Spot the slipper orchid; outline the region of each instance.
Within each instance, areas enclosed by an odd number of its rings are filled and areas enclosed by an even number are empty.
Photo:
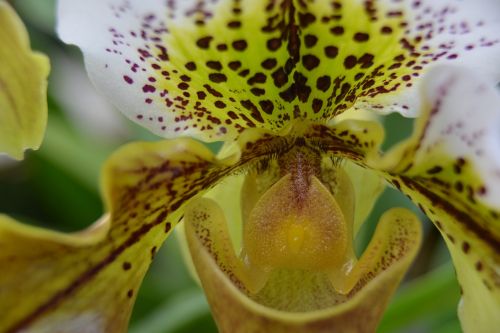
[[[171,141],[129,144],[115,153],[103,168],[103,194],[109,214],[88,230],[72,235],[38,230],[12,221],[0,224],[0,263],[11,267],[0,279],[0,330],[8,332],[66,331],[77,332],[124,332],[137,290],[157,249],[182,218],[193,261],[221,332],[374,332],[384,308],[419,247],[421,235],[418,219],[404,209],[392,209],[382,217],[371,243],[359,259],[353,254],[352,239],[375,202],[382,178],[410,197],[429,217],[443,235],[451,253],[463,291],[459,312],[464,331],[489,332],[499,324],[500,200],[500,168],[498,136],[500,97],[494,86],[500,75],[500,4],[496,1],[413,0],[345,1],[260,1],[60,0],[59,5],[59,33],[63,40],[81,47],[89,74],[96,86],[130,118]],[[386,153],[379,152],[384,133],[378,121],[355,119],[361,109],[380,114],[395,112],[417,118],[413,135]],[[222,151],[215,157],[202,143],[180,136],[190,136],[203,141],[225,141]]]

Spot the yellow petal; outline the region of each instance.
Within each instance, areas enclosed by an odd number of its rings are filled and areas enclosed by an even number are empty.
[[[110,214],[84,232],[68,235],[25,226],[6,217],[0,217],[0,265],[3,269],[0,278],[0,332],[11,332],[125,332],[135,297],[145,272],[159,247],[179,220],[183,204],[219,179],[228,167],[216,161],[211,152],[201,144],[193,140],[179,140],[155,143],[137,143],[126,146],[115,153],[105,165],[103,183],[105,201]]]
[[[353,234],[356,235],[362,225],[366,220],[371,212],[377,200],[385,188],[385,181],[377,173],[370,169],[353,163],[349,161],[345,161],[342,165],[353,185],[354,189],[355,204],[354,217]]]
[[[0,152],[4,152],[16,159],[22,159],[25,149],[37,149],[41,144],[45,130],[47,118],[47,104],[46,99],[47,77],[49,73],[49,62],[47,57],[39,53],[31,51],[27,31],[20,19],[6,1],[0,1],[0,130]]]

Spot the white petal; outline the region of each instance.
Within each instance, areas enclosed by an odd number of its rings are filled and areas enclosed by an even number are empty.
[[[151,0],[141,1],[105,0],[77,1],[61,0],[59,8],[59,33],[65,42],[77,44],[84,52],[88,70],[94,83],[129,117],[162,136],[192,135],[207,141],[233,138],[246,127],[262,127],[277,131],[294,118],[328,119],[349,108],[356,101],[355,107],[371,109],[383,113],[397,111],[406,116],[416,116],[420,108],[417,93],[422,75],[438,63],[449,62],[470,66],[496,79],[500,77],[500,50],[499,35],[500,3],[492,0],[465,1],[455,0],[381,0],[365,6],[362,1],[346,0],[335,2],[340,9],[325,0],[310,3],[290,2],[280,8],[275,1],[256,0],[241,2],[225,1],[171,1]],[[298,17],[299,24],[292,24],[290,13]]]
[[[171,95],[165,91],[168,78],[162,77],[155,66],[176,50],[167,50],[164,39],[167,31],[168,21],[175,22],[176,26],[184,25],[183,18],[193,12],[198,1],[170,1],[154,0],[132,1],[110,0],[103,1],[97,0],[80,1],[60,0],[58,8],[58,32],[61,39],[67,43],[76,45],[82,49],[88,73],[95,86],[129,117],[159,135],[166,137],[175,137],[181,132],[185,135],[197,135],[198,129],[177,124],[183,121],[180,117],[187,117],[184,109],[181,115],[178,110],[183,109],[182,102],[178,98],[183,92],[175,86],[180,82],[173,82],[175,91]],[[205,11],[214,6],[213,1],[205,6]],[[187,25],[194,24],[192,20],[185,20]],[[226,131],[222,129],[218,134],[223,135]]]
[[[404,36],[399,43],[402,49],[409,48],[416,56],[407,58],[401,62],[401,66],[406,66],[413,71],[404,83],[408,89],[397,89],[396,94],[379,95],[374,99],[367,98],[360,100],[356,106],[358,108],[367,108],[385,114],[393,112],[398,112],[405,116],[412,117],[417,116],[421,106],[419,94],[422,76],[436,65],[448,63],[468,67],[495,83],[500,81],[500,1],[494,0],[408,0],[404,1],[394,0],[382,0],[381,8],[387,8],[384,12],[386,16],[397,16],[401,11],[405,30]]]
[[[469,159],[481,176],[485,186],[477,193],[478,199],[494,207],[500,207],[500,92],[485,80],[464,69],[445,66],[430,73],[427,82],[425,92],[433,108],[427,127],[420,141],[420,146],[415,159],[418,163],[428,157],[428,152],[440,147],[453,157]]]

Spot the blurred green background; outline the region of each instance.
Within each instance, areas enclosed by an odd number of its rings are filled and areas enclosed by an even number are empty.
[[[77,49],[62,44],[55,34],[55,0],[13,0],[12,3],[28,27],[33,48],[49,55],[53,67],[49,83],[49,122],[45,140],[40,150],[35,152],[28,152],[24,161],[16,162],[0,156],[0,211],[9,214],[23,222],[63,231],[73,231],[85,228],[103,214],[99,191],[99,177],[101,164],[114,149],[127,142],[139,140],[158,140],[158,138],[127,120],[95,91],[88,80],[83,67],[81,55]],[[419,256],[391,304],[379,328],[379,332],[460,332],[456,311],[459,295],[459,289],[447,251],[436,229],[418,211],[424,222],[426,233],[425,241]],[[176,333],[187,332],[208,333],[217,331],[202,292],[190,277],[183,263],[175,237],[170,237],[158,254],[141,287],[131,321],[130,333]],[[372,234],[376,221],[387,208],[395,206],[414,207],[404,196],[391,189],[387,189],[379,200],[371,216],[362,229],[356,241],[360,252],[365,247]],[[384,119],[388,134],[384,149],[410,134],[412,122],[394,114]]]

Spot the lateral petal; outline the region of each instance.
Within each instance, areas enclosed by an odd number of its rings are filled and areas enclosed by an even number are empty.
[[[64,234],[23,225],[5,216],[0,217],[0,266],[5,268],[0,277],[0,310],[2,316],[0,332],[54,332],[58,331],[85,332],[122,332],[126,330],[135,296],[145,273],[157,250],[180,219],[184,203],[216,182],[230,169],[229,165],[217,161],[210,151],[201,144],[188,139],[180,139],[174,141],[130,144],[116,152],[106,164],[103,174],[104,202],[111,213],[86,230],[75,234]]]
[[[443,67],[432,72],[426,80],[423,98],[425,102],[421,117],[417,121],[412,137],[389,152],[383,159],[371,165],[386,171],[387,179],[416,203],[435,224],[445,239],[457,271],[457,276],[463,292],[459,313],[463,329],[468,332],[486,332],[494,330],[500,323],[498,315],[500,307],[500,143],[498,136],[500,125],[500,94],[488,81],[474,73],[461,68]]]

